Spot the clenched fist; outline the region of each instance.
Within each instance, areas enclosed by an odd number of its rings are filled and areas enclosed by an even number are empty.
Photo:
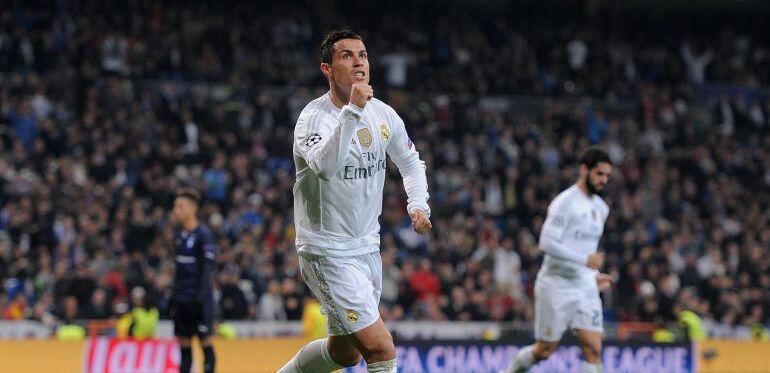
[[[426,233],[433,227],[427,215],[423,210],[419,209],[415,209],[409,214],[412,220],[412,224],[413,228],[417,233],[422,234]]]
[[[601,252],[598,252],[593,254],[589,255],[587,265],[588,267],[599,270],[603,267],[605,256],[605,254]]]
[[[599,273],[596,278],[598,288],[601,292],[610,288],[614,279],[610,275],[602,273]]]
[[[360,108],[364,108],[368,100],[370,100],[373,96],[373,89],[371,85],[362,83],[352,84],[350,96],[350,103],[354,104]]]

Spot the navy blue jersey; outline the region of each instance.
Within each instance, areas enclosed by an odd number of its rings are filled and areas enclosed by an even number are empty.
[[[178,231],[174,240],[176,269],[173,296],[175,302],[195,302],[208,303],[213,301],[212,283],[216,266],[215,259],[216,246],[212,232],[205,225],[201,224],[196,228],[189,232],[183,229]]]

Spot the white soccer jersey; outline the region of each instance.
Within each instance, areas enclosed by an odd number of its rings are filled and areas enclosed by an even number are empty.
[[[553,279],[564,279],[595,284],[596,271],[586,266],[587,260],[590,254],[596,253],[609,211],[609,206],[597,195],[587,196],[576,184],[559,194],[549,205],[547,216],[541,231],[539,247],[545,253],[545,257],[540,274]]]
[[[383,189],[386,176],[386,153],[400,169],[408,199],[408,211],[418,208],[429,213],[425,165],[408,136],[403,121],[390,106],[375,98],[371,99],[363,110],[349,103],[341,109],[335,107],[328,93],[309,103],[300,114],[295,128],[293,150],[296,169],[296,182],[294,186],[294,212],[296,231],[296,243],[298,250],[318,255],[339,256],[355,256],[379,250],[379,217],[382,211]]]

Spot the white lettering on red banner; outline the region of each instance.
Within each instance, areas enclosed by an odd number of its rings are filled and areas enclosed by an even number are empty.
[[[128,339],[115,339],[114,338],[92,338],[87,341],[84,355],[83,370],[87,373],[147,373],[151,372],[170,373],[175,373],[179,371],[180,355],[177,341],[173,339],[136,340]]]

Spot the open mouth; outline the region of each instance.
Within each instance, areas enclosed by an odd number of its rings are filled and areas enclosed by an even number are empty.
[[[365,73],[362,71],[358,71],[353,74],[354,78],[361,80],[363,80],[365,77]]]

